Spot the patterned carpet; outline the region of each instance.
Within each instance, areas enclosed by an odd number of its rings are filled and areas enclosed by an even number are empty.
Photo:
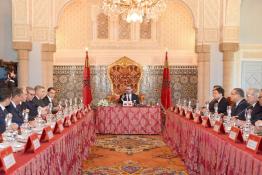
[[[83,174],[86,175],[186,175],[187,173],[184,165],[180,158],[175,155],[171,153],[170,149],[165,145],[160,136],[118,135],[100,135],[97,139],[96,144],[91,149],[91,153],[88,160],[84,161],[83,166]]]

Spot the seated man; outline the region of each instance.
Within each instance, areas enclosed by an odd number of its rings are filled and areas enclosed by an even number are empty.
[[[20,126],[24,123],[24,119],[22,113],[23,112],[19,107],[19,106],[22,101],[23,94],[23,90],[20,88],[13,88],[12,91],[11,103],[6,107],[7,111],[12,114],[12,123],[16,123],[19,127]]]
[[[37,116],[38,116],[38,112],[37,107],[33,102],[34,101],[32,101],[35,95],[35,91],[34,88],[30,87],[27,87],[26,89],[27,93],[25,105],[27,110],[28,108],[29,112],[29,121],[32,121],[32,123]],[[24,105],[23,102],[22,105]]]
[[[249,106],[247,102],[244,98],[244,91],[240,88],[234,88],[231,92],[231,96],[230,96],[232,101],[235,103],[233,107],[232,106],[231,116],[236,118],[240,120],[245,120],[245,112],[247,107]]]
[[[1,88],[0,91],[0,132],[1,134],[5,132],[6,130],[6,125],[5,118],[8,113],[7,109],[6,111],[6,105],[7,107],[10,103],[11,93],[9,89],[5,88]],[[12,124],[11,127],[12,129],[16,129],[19,127],[15,124]]]
[[[56,113],[59,109],[59,106],[55,106],[54,100],[56,93],[56,89],[53,87],[49,87],[47,90],[47,95],[42,99],[45,106],[47,106],[51,107],[50,112]]]
[[[255,126],[259,127],[259,130],[262,131],[262,90],[261,88],[260,93],[258,99],[259,107],[257,104],[253,109],[254,113],[253,111],[251,114],[251,120],[254,124],[255,122]],[[252,114],[253,112],[253,117],[252,119]]]
[[[225,114],[226,116],[227,110],[227,101],[225,97],[224,96],[224,89],[221,87],[220,87],[213,89],[214,104],[215,104],[217,103],[218,105],[218,113],[221,114]],[[215,108],[214,107],[215,105],[213,106],[209,106],[209,110],[212,114],[213,113],[215,112]]]
[[[0,91],[0,132],[1,134],[5,132],[6,128],[5,117],[8,113],[8,112],[5,107],[9,105],[10,104],[11,92],[6,88],[1,88]]]
[[[132,101],[134,105],[135,104],[139,104],[139,100],[138,95],[137,95],[131,92],[133,91],[131,87],[132,86],[127,86],[125,91],[126,91],[125,93],[120,96],[119,103],[123,104],[123,101]]]
[[[257,89],[253,88],[249,88],[247,91],[247,100],[250,105],[248,108],[252,110],[251,115],[251,123],[254,125],[257,121],[262,120],[262,99],[261,101],[262,96],[262,92]],[[257,124],[260,123],[259,121]]]
[[[33,102],[37,107],[41,106],[39,107],[44,107],[46,106],[43,100],[44,96],[45,98],[46,91],[45,93],[45,88],[42,86],[39,85],[35,86],[35,96],[32,101],[33,101]]]
[[[215,103],[217,103],[217,101],[214,97],[209,103],[209,108],[212,109],[214,108]],[[213,88],[213,90],[217,88],[222,88],[222,86],[218,85],[214,85]]]

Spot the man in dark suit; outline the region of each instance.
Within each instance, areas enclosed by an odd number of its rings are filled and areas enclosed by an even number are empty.
[[[240,120],[245,120],[245,112],[247,108],[249,105],[245,99],[243,98],[245,97],[244,92],[241,88],[234,88],[231,92],[231,97],[230,95],[231,100],[235,103],[233,107],[232,108],[231,112],[231,116],[236,118]]]
[[[262,91],[254,88],[250,88],[248,89],[247,90],[247,95],[246,93],[247,100],[250,105],[248,108],[252,110],[251,115],[251,123],[254,125],[258,125],[262,124],[261,122],[262,118]]]
[[[0,91],[0,133],[3,134],[1,133],[5,132],[6,128],[5,116],[9,113],[8,112],[6,109],[6,105],[7,107],[10,103],[11,93],[9,89],[5,88],[1,88]]]
[[[218,102],[217,101],[214,97],[209,103],[209,109],[214,109],[214,105]],[[223,87],[219,85],[215,85],[214,84],[213,89],[212,91],[217,88],[221,88]]]
[[[52,106],[54,105],[53,100],[55,96],[56,92],[55,88],[51,87],[50,86],[47,90],[47,95],[43,98],[43,102],[45,106],[48,106],[51,102]]]
[[[44,104],[50,108],[52,108],[48,110],[52,110],[49,112],[56,113],[59,109],[59,107],[57,106],[55,106],[54,100],[56,93],[56,89],[53,87],[49,87],[47,90],[47,94],[43,99]]]
[[[123,104],[123,101],[132,101],[134,105],[135,104],[139,104],[139,99],[138,95],[134,94],[132,89],[131,86],[127,86],[125,90],[126,92],[120,96],[119,103]]]
[[[37,107],[41,106],[39,107],[44,107],[46,106],[43,100],[41,100],[45,97],[46,91],[45,93],[45,88],[42,86],[39,85],[35,86],[35,96],[32,101],[33,101],[33,102]]]
[[[16,80],[16,76],[15,72],[13,68],[10,68],[9,71],[8,69],[7,78],[5,82],[7,87],[10,89],[15,88],[17,85]]]
[[[29,114],[29,121],[33,123],[35,118],[38,116],[38,111],[37,106],[32,102],[34,101],[32,101],[35,96],[35,92],[34,88],[30,87],[26,87],[27,96],[26,97],[26,102],[21,104],[24,106],[26,106],[26,109],[30,110],[29,111],[28,116]]]
[[[253,116],[255,117],[251,118],[251,120],[255,125],[256,126],[257,126],[259,131],[262,131],[262,90],[261,88],[260,93],[258,97],[258,101],[259,99],[257,106],[256,104],[256,109],[254,108]],[[259,107],[258,105],[259,103]]]
[[[215,107],[214,107],[217,102],[218,108],[218,113],[221,114],[225,114],[226,116],[227,112],[227,101],[225,97],[224,96],[224,89],[222,87],[218,87],[218,88],[213,89],[213,96],[215,101],[214,102],[214,106],[209,106],[209,111],[212,113],[216,112],[215,111]]]
[[[11,102],[6,108],[8,112],[12,114],[12,123],[16,123],[19,127],[20,126],[24,123],[24,117],[23,117],[21,109],[19,109],[19,106],[22,101],[23,94],[23,90],[20,88],[13,88],[12,91],[12,95]]]

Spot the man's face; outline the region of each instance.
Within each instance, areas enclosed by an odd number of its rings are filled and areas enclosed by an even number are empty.
[[[214,99],[218,100],[219,98],[220,100],[221,94],[219,94],[217,90],[213,90],[213,95]]]
[[[252,105],[258,101],[257,97],[252,93],[251,92],[247,92],[246,99],[248,103]]]
[[[126,87],[126,92],[127,94],[131,94],[132,92],[132,88],[130,87]]]
[[[27,101],[31,101],[34,97],[35,95],[35,91],[33,90],[29,90],[27,93]]]
[[[22,102],[25,102],[27,98],[27,93],[26,89],[23,89],[23,92],[20,97]]]
[[[52,91],[51,89],[48,93],[48,96],[53,99],[55,97],[56,91],[52,89]]]
[[[258,99],[259,97],[259,103],[261,107],[262,105],[262,92],[261,90],[259,95]]]
[[[235,90],[232,90],[231,93],[230,98],[233,102],[237,103],[235,102],[239,101],[239,97],[240,98],[238,94],[237,94]]]
[[[13,71],[9,73],[9,77],[13,79],[17,76],[15,75],[14,71]]]
[[[5,107],[9,105],[11,101],[11,98],[7,98],[3,101],[5,102],[3,103]]]
[[[36,91],[36,95],[41,99],[45,96],[46,93],[44,88],[41,88]]]

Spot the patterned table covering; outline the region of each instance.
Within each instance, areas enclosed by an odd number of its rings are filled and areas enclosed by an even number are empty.
[[[72,175],[77,174],[81,174],[81,168],[83,160],[87,158],[88,154],[89,148],[95,140],[96,135],[95,128],[94,111],[89,111],[86,116],[77,121],[77,123],[73,124],[69,127],[64,129],[61,134],[55,134],[53,138],[49,142],[45,143],[41,143],[41,147],[34,153],[25,153],[21,152],[15,153],[16,164],[9,170],[8,170],[7,174],[26,175],[49,175],[68,174]]]
[[[108,107],[98,107],[96,113],[96,117],[97,133],[104,134],[161,134],[161,111],[159,106],[153,107],[134,107],[110,106]]]
[[[166,127],[163,133],[164,139],[167,143],[173,150],[175,154],[179,154],[184,160],[187,167],[188,172],[192,175],[196,174],[207,175],[262,175],[262,154],[256,154],[246,148],[245,144],[241,143],[236,143],[230,140],[227,135],[215,133],[212,128],[205,128],[199,124],[194,123],[194,122],[174,113],[175,112],[167,111],[166,122]]]

